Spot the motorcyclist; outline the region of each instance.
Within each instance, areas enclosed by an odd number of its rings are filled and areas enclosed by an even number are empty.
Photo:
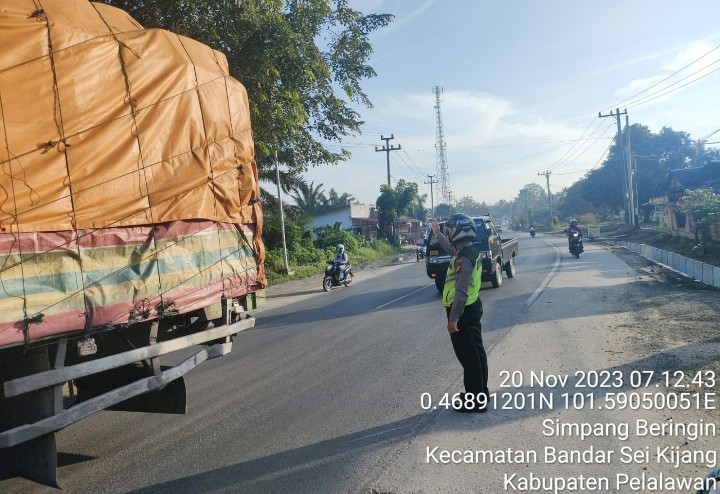
[[[418,246],[424,248],[426,245],[426,237],[425,233],[423,233],[417,243]]]
[[[569,226],[566,230],[568,237],[568,247],[570,248],[573,236],[573,233],[577,232],[580,238],[580,242],[582,242],[583,234],[583,230],[578,224],[577,220],[573,218],[570,222]]]
[[[346,266],[349,261],[348,255],[345,251],[345,246],[342,244],[338,244],[336,248],[336,252],[334,260],[335,265],[336,269],[336,276],[339,282],[343,281],[345,274],[345,270]]]
[[[535,230],[533,225],[531,225],[530,228],[530,234],[533,238],[535,235]]]

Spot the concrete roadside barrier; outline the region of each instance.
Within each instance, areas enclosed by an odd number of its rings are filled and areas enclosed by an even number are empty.
[[[623,247],[648,259],[671,269],[683,275],[705,284],[720,288],[720,266],[716,266],[683,256],[679,254],[647,245],[607,239],[607,242],[616,246]]]

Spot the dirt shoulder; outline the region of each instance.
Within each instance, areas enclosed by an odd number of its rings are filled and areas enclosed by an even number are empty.
[[[691,239],[671,234],[671,233],[650,228],[645,229],[624,231],[617,232],[617,235],[612,235],[613,238],[629,242],[646,244],[658,248],[666,250],[713,265],[720,265],[720,242],[715,242],[704,246],[699,246]]]
[[[614,328],[615,335],[621,339],[626,350],[646,359],[647,363],[659,372],[681,370],[688,374],[703,370],[713,371],[720,381],[720,302],[720,290],[682,276],[625,249],[612,246],[603,246],[636,270],[633,276],[635,280],[651,279],[657,283],[635,283],[633,290],[629,291],[627,303],[633,309],[636,325],[632,328]],[[713,388],[720,393],[720,382]]]

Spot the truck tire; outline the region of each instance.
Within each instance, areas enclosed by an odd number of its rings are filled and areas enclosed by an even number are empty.
[[[514,278],[516,271],[514,257],[511,257],[510,259],[504,266],[505,271],[508,278]]]
[[[444,288],[445,278],[443,277],[439,277],[439,276],[434,278],[435,284],[436,287],[439,293],[442,293]]]
[[[499,288],[502,284],[502,265],[500,262],[496,262],[498,263],[495,263],[495,269],[493,278],[491,279],[491,283],[494,288]]]

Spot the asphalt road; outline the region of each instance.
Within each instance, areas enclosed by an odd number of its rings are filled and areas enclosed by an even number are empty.
[[[236,337],[232,354],[205,364],[187,375],[188,413],[182,416],[101,412],[58,433],[59,481],[65,493],[133,492],[138,493],[218,492],[367,492],[414,438],[436,419],[438,412],[421,410],[420,395],[425,392],[437,396],[462,389],[462,371],[452,351],[438,294],[422,263],[413,262],[367,273],[359,272],[352,286],[324,294],[319,286],[306,286],[298,300],[257,313],[257,327]],[[481,297],[484,307],[483,332],[486,349],[494,348],[516,323],[556,262],[556,249],[540,238],[521,238],[516,278],[505,281],[499,290],[484,282]],[[42,493],[55,491],[21,479],[0,481],[0,492]]]

